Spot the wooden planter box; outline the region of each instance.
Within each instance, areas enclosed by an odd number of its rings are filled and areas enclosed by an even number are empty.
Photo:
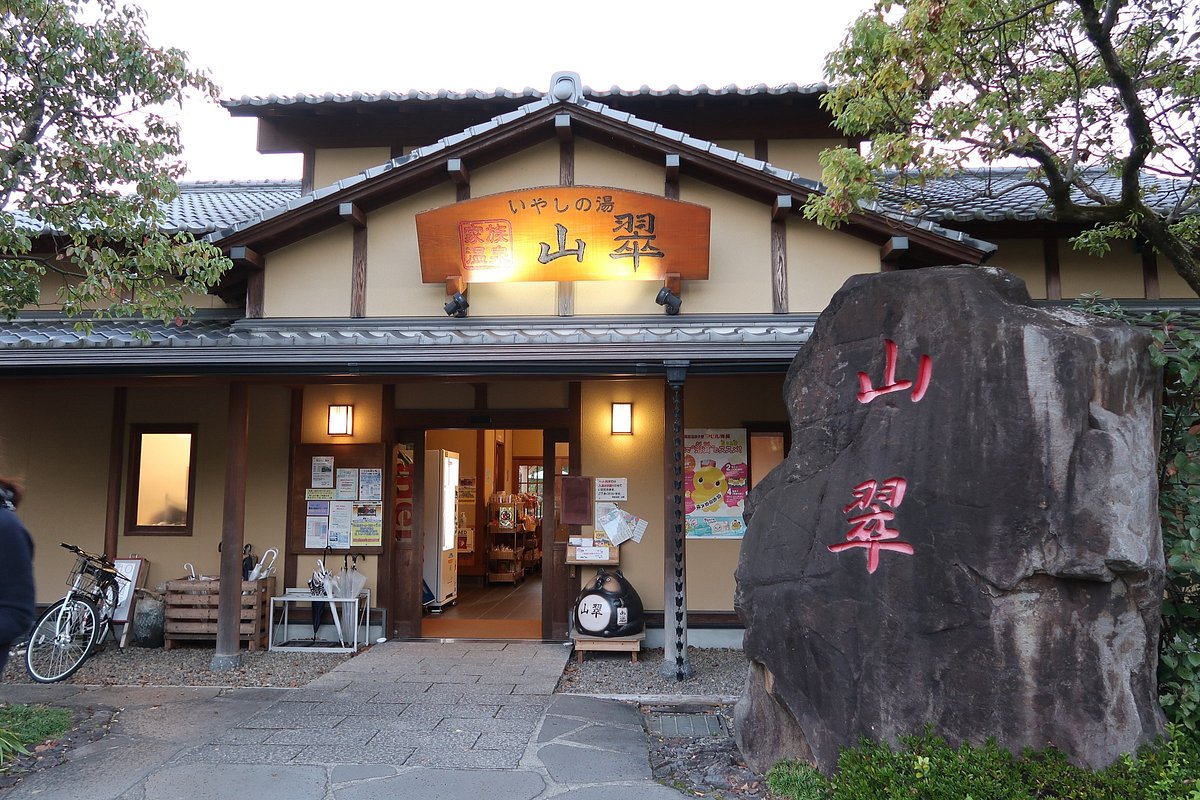
[[[217,633],[220,580],[180,580],[168,581],[165,606],[164,648],[168,650],[181,641],[198,640],[215,641]],[[247,643],[251,651],[268,646],[270,599],[274,593],[275,577],[253,581],[243,581],[242,586],[239,631],[239,641]]]

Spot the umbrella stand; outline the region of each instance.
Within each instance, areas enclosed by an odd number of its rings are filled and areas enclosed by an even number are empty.
[[[325,590],[326,594],[331,600],[328,604],[338,635],[341,646],[345,648],[345,639],[337,608],[337,603],[331,601],[334,596],[333,592],[333,588],[330,581],[325,582]]]

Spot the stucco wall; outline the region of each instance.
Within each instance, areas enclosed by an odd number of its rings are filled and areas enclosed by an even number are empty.
[[[789,216],[786,235],[789,312],[819,312],[825,308],[834,294],[851,275],[873,273],[880,271],[879,246],[836,230],[829,230],[796,216]],[[769,302],[770,283],[768,277],[766,281]]]
[[[650,523],[641,543],[627,542],[620,547],[621,569],[638,590],[647,609],[663,609],[664,485],[663,469],[664,425],[663,382],[654,380],[637,381],[592,381],[583,384],[582,474],[598,477],[628,477],[629,500],[618,505]],[[777,422],[786,426],[782,394],[783,376],[743,376],[736,378],[690,378],[685,385],[685,425],[689,428],[737,428],[748,422]],[[688,608],[697,611],[731,611],[733,607],[734,577],[741,540],[691,540],[687,541]],[[609,418],[612,401],[634,403],[634,436],[615,436],[610,433]]]
[[[366,303],[366,316],[440,316],[444,314],[442,307],[446,301],[444,284],[423,284],[414,216],[420,212],[455,203],[455,188],[448,183],[372,212],[368,216],[368,259]]]
[[[303,401],[303,418],[301,428],[301,442],[308,444],[363,444],[380,442],[385,439],[381,431],[382,415],[382,389],[381,385],[356,384],[331,384],[327,385],[312,385],[305,387]],[[328,406],[334,404],[350,404],[354,406],[353,434],[349,436],[329,436],[328,431]]]
[[[995,242],[999,248],[995,255],[989,260],[988,264],[1004,269],[1016,275],[1024,280],[1031,297],[1035,299],[1046,299],[1046,276],[1043,243],[1041,239],[1002,239]],[[1062,242],[1063,248],[1068,246]]]
[[[391,156],[390,148],[381,147],[369,148],[342,148],[316,149],[314,156],[314,188],[324,187],[344,178],[360,173],[368,168],[382,164],[390,160]]]
[[[28,496],[19,513],[36,541],[35,565],[38,603],[48,603],[61,596],[74,557],[57,544],[66,541],[93,552],[103,552],[109,469],[110,430],[113,390],[107,387],[76,386],[64,393],[58,386],[0,386],[0,411],[5,421],[0,438],[0,472],[23,480]],[[184,575],[183,564],[188,561],[207,575],[219,570],[219,543],[224,496],[227,390],[222,385],[167,388],[130,388],[127,400],[127,423],[198,423],[194,532],[191,536],[125,536],[125,491],[121,493],[120,531],[116,557],[141,556],[151,560],[146,586]],[[288,392],[280,387],[253,387],[250,393],[250,439],[247,481],[246,542],[254,544],[258,554],[273,545],[282,551],[286,500]],[[128,470],[129,442],[127,429],[123,436],[123,473]]]
[[[708,281],[683,281],[682,313],[729,313],[770,312],[772,308],[770,269],[770,206],[732,194],[706,183],[681,178],[679,199],[709,207],[711,211],[710,275]]]
[[[1063,240],[1060,244],[1060,270],[1063,299],[1074,299],[1083,294],[1098,291],[1105,297],[1120,298],[1138,298],[1144,296],[1144,285],[1140,256],[1132,252],[1132,244],[1128,242],[1115,242],[1112,252],[1101,258],[1076,250]]]
[[[264,271],[264,317],[348,317],[350,312],[352,264],[352,233],[349,225],[342,225],[268,254]]]
[[[819,155],[822,150],[835,147],[842,147],[846,145],[845,139],[821,139],[819,140],[769,140],[767,147],[767,159],[772,165],[790,170],[812,180],[819,180],[822,172],[819,161]]]

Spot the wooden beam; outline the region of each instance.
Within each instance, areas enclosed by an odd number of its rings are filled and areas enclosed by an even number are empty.
[[[880,250],[881,271],[887,272],[899,269],[909,257],[910,243],[908,237],[900,236],[893,236],[886,241]]]
[[[1046,295],[1047,300],[1062,300],[1060,265],[1058,245],[1058,238],[1053,236],[1043,237],[1043,249]]]
[[[365,229],[367,224],[365,214],[357,204],[349,202],[339,203],[339,215],[356,229]]]
[[[680,174],[681,160],[679,154],[673,153],[669,153],[665,155],[665,181],[664,196],[669,199],[678,200],[680,195],[679,172]]]
[[[681,296],[682,292],[682,283],[680,273],[667,273],[664,277],[664,287],[677,296]]]
[[[124,458],[124,445],[126,437],[127,389],[121,385],[113,388],[113,404],[110,422],[110,451],[104,537],[104,553],[111,558],[117,557]]]
[[[447,171],[455,185],[456,191],[456,202],[462,202],[471,199],[471,189],[469,172],[462,159],[455,158],[447,159]]]
[[[566,114],[559,114],[554,117],[554,128],[556,136],[560,142],[569,142],[573,140],[573,133],[571,123],[571,117]]]
[[[1161,292],[1159,278],[1157,252],[1150,244],[1142,242],[1141,247],[1141,255],[1143,274],[1144,298],[1154,300],[1161,299]]]
[[[753,145],[755,159],[764,162],[769,162],[768,153],[768,140],[762,139],[755,139]]]
[[[447,159],[447,171],[452,181],[459,186],[469,185],[470,181],[469,172],[462,159],[456,158]]]
[[[780,214],[780,201],[787,199],[790,207],[790,197],[777,198],[770,225],[771,247],[771,267],[773,312],[779,314],[789,313],[788,267],[787,254],[787,232],[786,213]]]
[[[568,317],[573,316],[574,312],[575,286],[575,282],[571,281],[559,281],[557,285],[556,299],[557,315],[561,317]]]
[[[778,195],[775,199],[772,209],[772,221],[783,221],[791,214],[795,207],[795,198],[790,195]]]
[[[351,318],[360,318],[365,317],[365,311],[368,265],[367,261],[368,247],[368,228],[364,225],[360,227],[355,227],[353,231],[352,244],[351,308],[350,312]]]
[[[236,266],[244,266],[262,270],[265,264],[264,256],[250,247],[238,245],[230,248],[228,257],[233,261]]]
[[[300,190],[302,195],[310,193],[314,190],[315,176],[315,148],[304,148],[303,154],[302,173],[301,185]],[[260,141],[263,133],[261,124],[259,133]]]
[[[466,284],[460,275],[448,276],[445,279],[445,295],[452,298],[454,294],[459,293],[466,294]]]
[[[212,670],[219,671],[236,668],[241,663],[239,630],[241,610],[242,574],[241,563],[243,556],[249,423],[248,386],[243,383],[232,383],[229,387],[227,420],[224,506],[222,522],[220,577],[216,650],[212,662]]]
[[[246,308],[246,317],[250,319],[260,319],[264,317],[265,274],[263,269],[257,269],[249,275],[247,279],[245,304]]]
[[[292,386],[290,394],[289,438],[288,452],[290,455],[303,440],[302,424],[303,416],[304,387]],[[298,584],[298,555],[293,547],[290,535],[285,537],[283,587],[294,587],[303,584]],[[291,531],[297,523],[294,519],[293,504],[289,502],[286,504],[285,521],[285,531]],[[293,458],[288,457],[288,491],[290,492],[296,478],[294,474]]]

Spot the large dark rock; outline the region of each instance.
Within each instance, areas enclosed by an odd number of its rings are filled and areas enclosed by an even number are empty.
[[[763,771],[781,757],[808,758],[826,773],[835,767],[839,747],[855,745],[864,736],[892,742],[929,724],[952,743],[993,738],[1008,748],[1056,746],[1081,766],[1102,766],[1162,733],[1164,720],[1156,698],[1155,665],[1164,572],[1155,471],[1160,377],[1148,359],[1148,336],[1125,325],[1064,309],[1035,309],[1020,279],[995,268],[939,268],[852,277],[834,298],[789,372],[785,392],[794,437],[790,455],[751,493],[738,573],[737,608],[746,627],[745,650],[752,667],[736,714],[739,743],[750,765]]]

